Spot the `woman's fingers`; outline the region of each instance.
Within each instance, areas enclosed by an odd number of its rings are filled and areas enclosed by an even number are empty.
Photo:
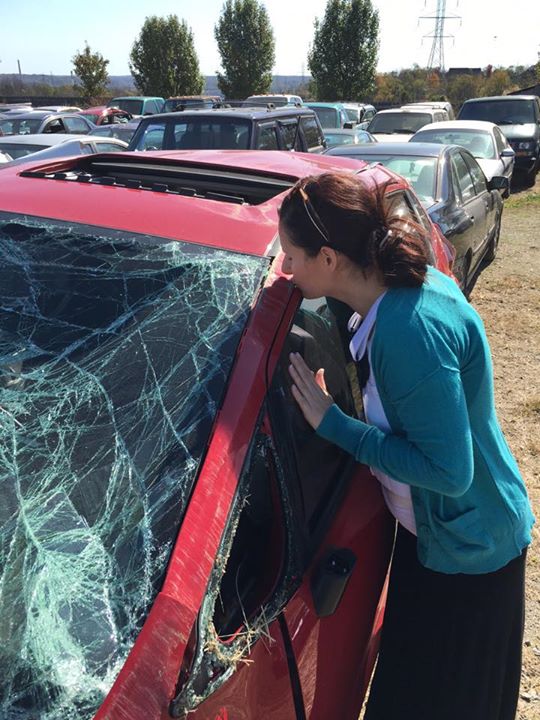
[[[289,371],[293,381],[292,392],[293,396],[298,403],[307,421],[315,428],[319,425],[325,413],[334,401],[327,392],[324,377],[324,370],[320,369],[314,374],[299,355],[291,352]]]

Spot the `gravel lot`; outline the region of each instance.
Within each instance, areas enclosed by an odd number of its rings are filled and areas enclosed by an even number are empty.
[[[483,318],[492,349],[494,366],[496,401],[499,418],[508,442],[516,457],[528,488],[537,521],[534,531],[533,543],[528,552],[526,587],[527,601],[521,693],[517,716],[518,720],[540,720],[540,174],[535,188],[517,191],[506,201],[499,250],[496,260],[482,272],[471,295],[471,301]]]

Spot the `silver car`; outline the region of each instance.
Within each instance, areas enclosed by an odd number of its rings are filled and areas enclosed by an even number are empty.
[[[425,142],[458,145],[467,149],[476,159],[488,180],[496,176],[506,176],[510,182],[513,173],[515,160],[515,153],[505,136],[497,125],[488,121],[458,120],[434,123],[426,125],[413,135],[409,142]],[[507,198],[507,190],[503,196]]]

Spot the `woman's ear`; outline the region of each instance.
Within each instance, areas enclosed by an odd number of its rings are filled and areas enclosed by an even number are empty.
[[[336,269],[338,264],[338,257],[336,252],[334,249],[327,246],[322,246],[320,250],[321,258],[324,264],[327,269]]]

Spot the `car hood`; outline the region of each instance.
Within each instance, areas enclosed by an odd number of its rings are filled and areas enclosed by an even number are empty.
[[[527,124],[503,125],[499,126],[504,135],[509,139],[515,140],[522,139],[529,139],[540,134],[537,126],[533,123],[525,123]]]

